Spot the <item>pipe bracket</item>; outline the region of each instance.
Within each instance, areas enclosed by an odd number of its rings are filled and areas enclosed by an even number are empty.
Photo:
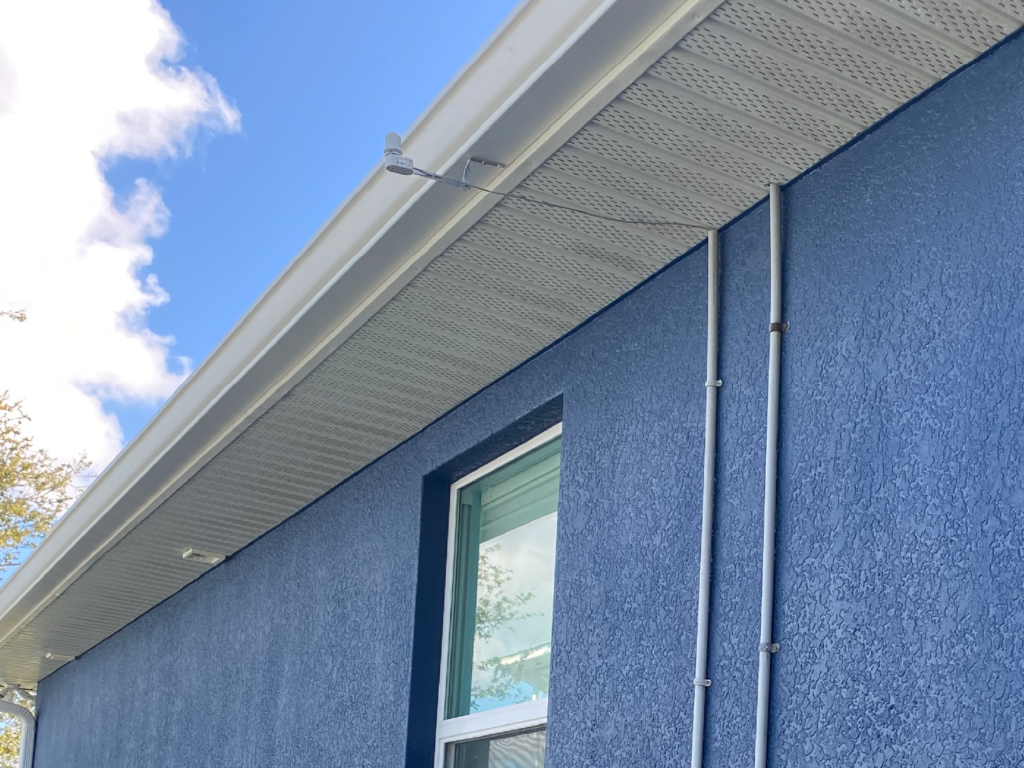
[[[774,322],[770,323],[769,328],[769,333],[780,332],[787,332],[790,328],[790,324],[787,320],[783,322]]]
[[[759,652],[764,653],[771,653],[773,654],[779,652],[780,648],[780,643],[762,643],[759,647]]]
[[[694,681],[694,685],[700,687],[710,687],[711,681],[708,679],[703,680],[695,679]]]
[[[721,388],[723,383],[721,379],[713,382],[708,381],[704,384],[706,388],[716,387]]]

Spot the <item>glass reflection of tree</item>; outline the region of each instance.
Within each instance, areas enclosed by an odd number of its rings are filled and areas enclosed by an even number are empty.
[[[480,551],[478,566],[478,593],[476,611],[475,634],[478,640],[489,641],[496,633],[517,623],[538,615],[524,610],[527,605],[534,597],[533,592],[521,592],[510,595],[503,589],[513,576],[512,570],[494,562],[491,556],[500,551],[500,545],[496,544]],[[532,694],[521,691],[521,685],[524,681],[524,666],[528,657],[528,653],[522,653],[517,661],[515,657],[496,656],[473,662],[474,669],[489,676],[489,685],[472,687],[473,709],[478,709],[480,699],[500,700],[508,704],[517,704],[530,700]]]

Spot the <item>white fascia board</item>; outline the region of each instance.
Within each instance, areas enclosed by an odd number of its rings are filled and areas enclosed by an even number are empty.
[[[290,389],[498,201],[496,195],[474,194],[412,178],[389,175],[379,165],[363,180],[208,357],[90,487],[0,590],[0,645],[55,598],[85,570]],[[720,4],[721,0],[524,0],[403,136],[405,153],[421,167],[458,175],[470,153],[508,164],[499,174],[478,172],[473,180],[506,190],[514,187],[634,79]]]

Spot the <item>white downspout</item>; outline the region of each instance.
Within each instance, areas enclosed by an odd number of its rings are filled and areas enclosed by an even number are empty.
[[[782,264],[781,191],[778,183],[770,186],[770,337],[765,472],[762,589],[754,768],[767,768],[768,723],[771,663],[772,654],[779,649],[772,641],[774,592],[776,517],[780,383],[780,361],[782,333],[785,329],[782,319]]]
[[[19,768],[32,768],[33,761],[35,718],[30,710],[12,702],[0,699],[0,713],[11,715],[20,720],[21,724],[20,755]]]
[[[722,383],[718,378],[718,307],[719,295],[718,280],[719,244],[717,231],[709,231],[708,235],[707,338],[705,438],[703,480],[703,495],[697,628],[691,763],[691,768],[701,768],[703,755],[706,691],[711,682],[707,678],[707,669],[712,551],[718,390]]]

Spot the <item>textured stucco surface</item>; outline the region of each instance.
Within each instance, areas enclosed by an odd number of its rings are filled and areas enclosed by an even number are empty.
[[[1024,492],[1021,482],[1024,356],[1024,40],[1016,38],[786,190],[786,318],[793,326],[784,338],[776,629],[771,728],[772,765],[1017,766],[1024,752]],[[252,766],[406,766],[411,678],[438,672],[412,668],[420,531],[424,477],[561,394],[564,429],[550,712],[549,768],[674,767],[688,762],[703,439],[705,253],[701,249],[95,649],[41,683],[37,768]],[[758,635],[767,330],[767,217],[762,205],[723,234],[720,432],[706,761],[711,768],[749,764],[752,759]],[[421,614],[415,642],[431,642]],[[426,525],[445,525],[427,509]]]
[[[780,653],[773,722],[777,764],[1007,766],[1024,764],[1024,205],[1024,46],[1019,39],[943,87],[797,186],[788,200],[787,317],[794,327],[786,339],[783,449],[781,454],[778,607]]]

